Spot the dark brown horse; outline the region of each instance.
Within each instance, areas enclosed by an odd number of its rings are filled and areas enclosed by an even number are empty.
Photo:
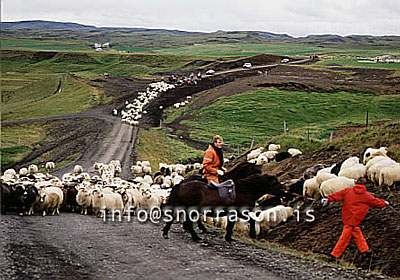
[[[257,173],[240,179],[233,178],[236,189],[236,202],[228,207],[223,205],[219,197],[217,189],[209,188],[206,182],[194,179],[184,181],[178,185],[174,186],[171,192],[166,208],[172,210],[180,209],[186,212],[184,223],[184,228],[190,232],[193,240],[197,241],[202,240],[193,229],[193,222],[189,218],[189,211],[196,210],[203,214],[205,210],[212,210],[206,213],[211,216],[215,215],[220,209],[224,211],[224,214],[218,213],[220,216],[224,215],[228,215],[228,221],[225,239],[232,242],[232,233],[235,223],[235,219],[229,217],[233,215],[244,218],[248,217],[244,211],[248,211],[253,209],[257,200],[262,196],[266,194],[271,194],[282,197],[286,194],[277,178],[267,174]],[[246,175],[245,169],[249,170],[250,164],[245,168],[241,165],[226,173],[225,180],[234,173],[238,178]],[[168,238],[168,233],[173,221],[173,220],[167,222],[163,229],[163,234],[164,238]],[[254,220],[250,219],[250,236],[255,238]],[[204,231],[206,228],[198,221],[200,229]],[[243,171],[238,172],[239,168]]]

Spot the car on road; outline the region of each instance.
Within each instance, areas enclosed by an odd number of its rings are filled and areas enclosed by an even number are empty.
[[[243,66],[243,68],[251,68],[252,66],[252,64],[250,63],[244,63]]]
[[[212,69],[209,70],[208,71],[207,69],[206,74],[211,75],[215,74],[215,71]]]
[[[288,63],[289,61],[289,59],[287,58],[285,58],[281,60],[281,63]]]

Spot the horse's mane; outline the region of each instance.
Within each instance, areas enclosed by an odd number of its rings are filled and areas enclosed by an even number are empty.
[[[236,164],[226,172],[223,179],[225,180],[230,179],[236,180],[248,177],[249,176],[255,174],[261,174],[261,166],[255,165],[257,164],[246,162],[248,161],[243,161],[245,162],[240,162]]]
[[[283,196],[285,193],[283,189],[281,184],[276,176],[271,175],[264,173],[266,174],[254,174],[242,179],[234,180],[237,192],[247,192],[257,194],[263,193],[262,194],[268,193],[278,196]]]

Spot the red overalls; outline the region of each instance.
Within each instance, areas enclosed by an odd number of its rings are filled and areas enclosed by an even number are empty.
[[[343,200],[342,209],[342,219],[344,226],[341,236],[331,254],[334,258],[339,258],[346,248],[352,237],[354,237],[354,240],[360,252],[361,253],[366,252],[369,248],[367,243],[358,225],[359,225],[366,215],[370,206],[380,208],[387,206],[384,200],[376,198],[366,191],[366,186],[357,183],[354,187],[348,188],[330,195],[327,197],[330,202]]]

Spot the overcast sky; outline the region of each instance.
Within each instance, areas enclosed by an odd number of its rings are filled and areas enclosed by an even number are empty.
[[[337,0],[333,1],[323,0],[199,0],[195,1],[183,0],[2,0],[2,21],[41,20],[47,20],[85,24],[106,27],[137,27],[175,29],[191,31],[203,31],[210,32],[218,30],[254,30],[278,33],[286,33],[292,36],[305,36],[311,34],[337,34],[341,35],[358,34],[385,35],[400,35],[400,0]]]

